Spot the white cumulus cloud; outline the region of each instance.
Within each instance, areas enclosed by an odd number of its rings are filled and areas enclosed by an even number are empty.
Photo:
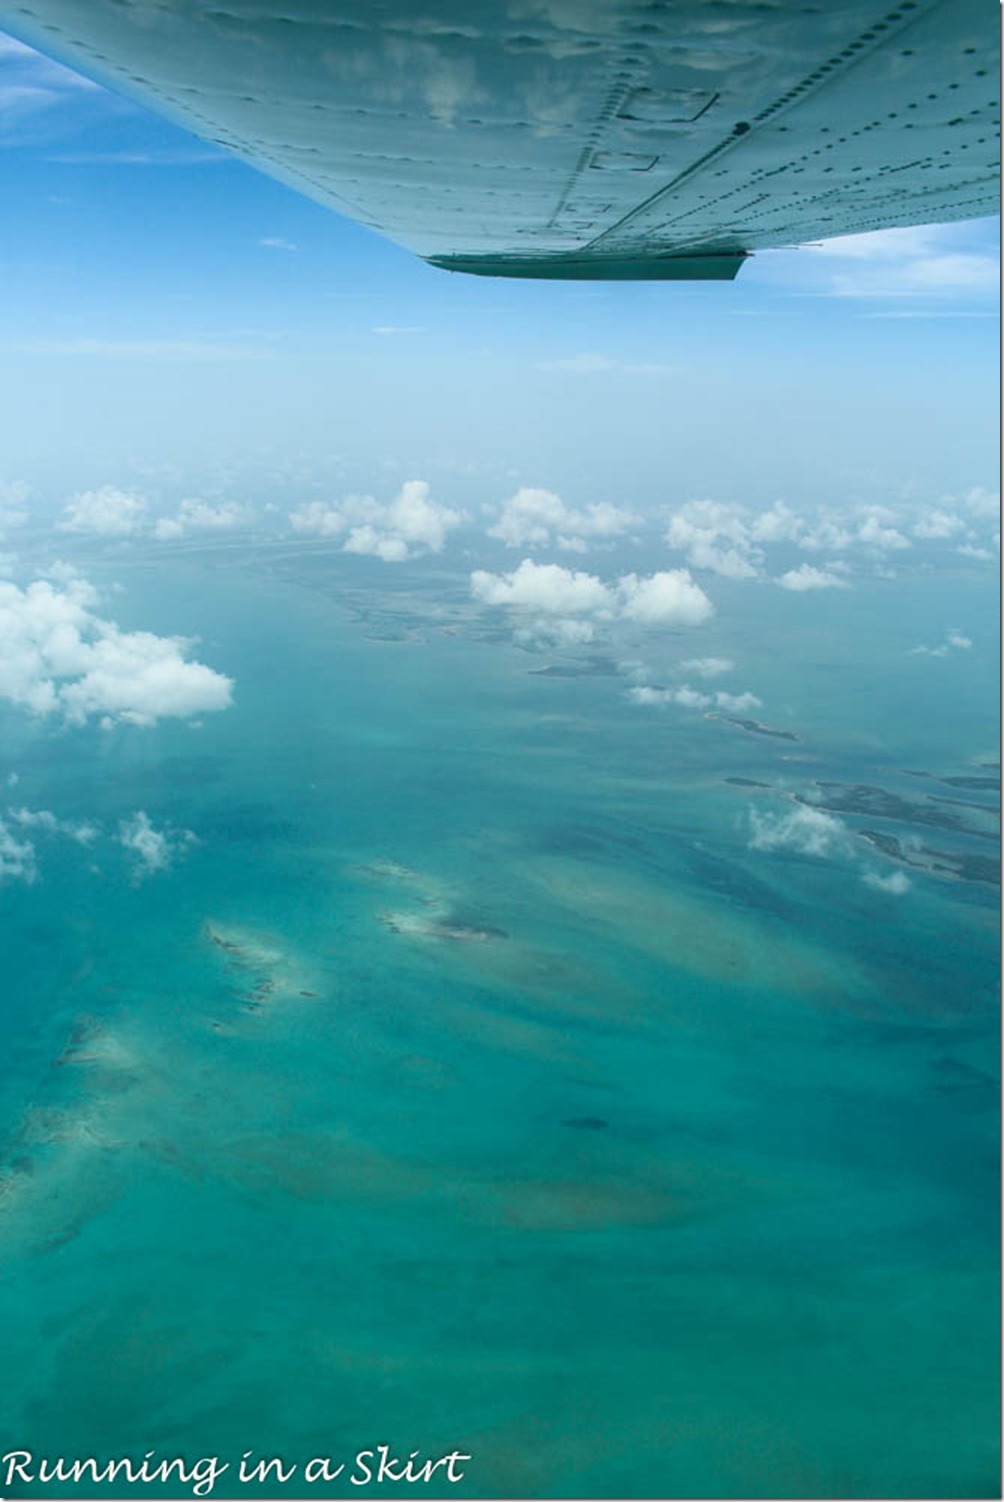
[[[189,830],[157,829],[145,811],[139,810],[130,818],[120,821],[116,839],[134,858],[134,875],[139,879],[167,868],[184,848],[196,842],[196,836]]]
[[[755,517],[750,526],[750,534],[757,542],[773,542],[796,541],[806,525],[804,519],[788,507],[784,501],[779,500],[768,510]]]
[[[94,613],[99,595],[84,579],[71,576],[62,583],[40,578],[23,589],[10,582],[0,581],[0,696],[36,714],[61,713],[69,722],[79,724],[96,715],[106,722],[121,721],[145,726],[164,716],[184,717],[227,708],[231,702],[232,680],[185,655],[191,644],[182,637],[160,637],[145,631],[123,632],[116,624]]]
[[[824,811],[804,805],[800,805],[789,814],[763,814],[754,808],[750,810],[751,837],[749,842],[751,848],[765,851],[784,850],[819,857],[825,857],[848,851],[851,837],[842,821]]]
[[[714,703],[713,697],[685,685],[673,689],[647,685],[637,685],[627,690],[627,696],[630,701],[641,706],[663,707],[674,704],[693,709],[710,708]]]
[[[539,564],[526,557],[513,572],[498,575],[479,569],[471,574],[472,597],[488,605],[503,605],[547,615],[566,617],[589,616],[605,619],[623,619],[647,625],[697,625],[713,614],[713,604],[685,570],[664,571],[644,578],[631,573],[608,585],[595,575],[554,564]]]
[[[801,592],[818,589],[840,587],[849,587],[846,580],[830,570],[817,568],[804,563],[797,569],[788,570],[775,581],[782,587],[791,591]]]
[[[741,508],[708,499],[688,502],[672,515],[665,538],[670,547],[685,552],[691,567],[709,570],[730,578],[753,578],[758,574],[762,554],[755,545]]]
[[[480,569],[471,574],[471,596],[485,604],[513,606],[560,616],[600,613],[613,614],[614,594],[597,576],[567,569],[560,565],[535,563],[532,559],[524,559],[514,572],[496,575]]]
[[[946,635],[945,641],[934,648],[922,645],[910,649],[910,655],[920,655],[941,658],[947,657],[952,651],[969,650],[972,646],[972,640],[957,629],[950,629]]]
[[[0,537],[4,536],[9,529],[24,525],[28,520],[30,514],[25,504],[30,496],[30,488],[23,482],[0,482]]]
[[[857,535],[858,541],[876,551],[899,550],[909,548],[912,544],[904,534],[888,523],[895,519],[894,513],[883,507],[873,507],[867,509],[859,526]]]
[[[60,819],[50,810],[32,810],[25,807],[8,809],[8,818],[21,829],[32,829],[48,834],[65,836],[84,846],[90,845],[98,838],[100,831],[97,825],[88,821],[77,821]]]
[[[914,536],[925,540],[949,539],[966,530],[966,524],[963,518],[955,514],[937,508],[927,513],[916,522],[912,529]]]
[[[804,551],[841,551],[852,546],[856,540],[856,535],[842,520],[829,516],[818,514],[814,522],[807,531],[801,532],[795,540],[798,547]]]
[[[910,888],[911,884],[909,879],[903,872],[896,872],[884,875],[868,872],[862,876],[862,881],[871,888],[892,895],[904,895]]]
[[[342,551],[375,556],[387,562],[399,562],[426,552],[441,552],[449,533],[465,519],[463,513],[430,500],[428,483],[418,480],[405,482],[395,499],[385,503],[368,496],[352,496],[334,506],[314,501],[291,512],[290,520],[295,530],[324,537],[342,538]]]
[[[588,620],[569,618],[544,618],[532,622],[515,633],[515,640],[522,645],[532,647],[565,647],[589,644],[594,636],[594,625]]]
[[[678,668],[683,672],[689,672],[706,679],[721,676],[734,670],[735,664],[732,660],[718,657],[706,657],[702,658],[689,659],[680,663]]]
[[[64,507],[64,520],[57,524],[59,530],[72,533],[91,533],[99,536],[114,537],[132,535],[140,531],[148,507],[143,499],[106,484],[98,489],[81,492],[71,498]]]
[[[521,487],[502,504],[496,523],[488,529],[488,535],[499,539],[511,547],[554,546],[581,552],[593,541],[616,537],[641,520],[632,513],[607,502],[593,503],[580,510],[570,507],[555,493],[541,488]]]
[[[186,499],[181,502],[176,515],[160,517],[154,525],[154,537],[159,540],[176,540],[192,532],[228,530],[247,524],[250,519],[245,509],[233,502],[213,506],[199,499]]]
[[[981,486],[974,486],[958,498],[958,504],[974,517],[991,520],[1000,517],[1000,494]],[[945,498],[947,504],[953,504],[952,497]]]
[[[977,486],[963,496],[942,498],[938,506],[919,513],[914,507],[856,503],[845,506],[820,506],[802,515],[785,501],[777,500],[766,510],[756,511],[739,504],[708,499],[687,501],[670,515],[665,537],[669,546],[684,553],[691,568],[708,570],[728,578],[749,579],[762,576],[768,550],[780,548],[835,555],[856,551],[870,560],[911,549],[914,543],[952,539],[968,548],[990,545],[983,523],[997,516],[997,497]],[[838,565],[830,562],[828,572],[838,571]],[[796,583],[790,587],[822,587]]]
[[[678,687],[666,688],[643,685],[634,686],[626,693],[630,701],[640,705],[662,707],[674,705],[686,708],[707,710],[713,707],[737,713],[747,713],[762,706],[762,701],[749,690],[737,695],[722,691],[704,692],[685,684]]]
[[[762,708],[762,700],[750,691],[745,691],[739,694],[731,694],[726,692],[718,691],[715,695],[715,701],[717,706],[737,714],[747,714],[754,709]]]
[[[697,625],[708,619],[715,611],[709,598],[694,581],[686,568],[659,572],[641,579],[633,573],[618,580],[621,614],[624,618],[646,624]]]
[[[812,253],[848,263],[843,270],[833,276],[829,287],[830,295],[851,298],[914,299],[977,299],[994,296],[1000,280],[996,256],[967,246],[965,226],[951,224],[900,228],[841,237],[810,248]]]
[[[22,880],[30,884],[36,879],[37,871],[35,848],[30,840],[20,840],[11,831],[4,821],[0,819],[0,882],[7,880]]]

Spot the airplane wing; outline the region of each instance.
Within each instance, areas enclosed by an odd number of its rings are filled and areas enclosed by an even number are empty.
[[[441,268],[487,275],[595,279],[729,279],[752,250],[888,227],[962,219],[997,211],[998,141],[998,0],[107,0],[0,0],[0,25],[38,48],[158,111],[339,212],[372,227]]]

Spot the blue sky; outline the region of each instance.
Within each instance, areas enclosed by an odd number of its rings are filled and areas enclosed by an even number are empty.
[[[643,510],[704,496],[763,505],[792,494],[811,504],[910,497],[923,501],[993,483],[996,465],[996,220],[901,232],[755,257],[733,285],[507,283],[447,275],[15,42],[0,46],[0,132],[5,212],[0,392],[6,419],[4,481],[29,485],[39,508],[55,506],[80,487],[146,483],[258,487],[267,473],[289,482],[372,487],[419,476],[454,483],[455,501],[489,502],[509,482],[557,488],[575,504],[609,501]]]

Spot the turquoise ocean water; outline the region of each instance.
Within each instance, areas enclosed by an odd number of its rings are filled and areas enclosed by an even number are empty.
[[[142,881],[119,846],[37,836],[39,880],[0,887],[4,932],[0,1327],[5,1351],[0,1416],[4,1448],[47,1457],[217,1457],[229,1463],[212,1496],[280,1495],[278,1484],[237,1484],[243,1453],[296,1465],[289,1496],[352,1496],[352,1458],[386,1443],[397,1457],[467,1454],[460,1483],[370,1484],[379,1493],[506,1497],[982,1497],[997,1491],[997,889],[993,884],[996,729],[993,589],[974,572],[868,580],[811,597],[722,581],[717,619],[701,631],[533,655],[516,647],[504,617],[471,607],[464,571],[434,563],[390,569],[316,550],[240,545],[88,570],[95,584],[125,583],[115,611],[123,626],[199,635],[199,657],[236,679],[235,707],[194,726],[56,728],[3,708],[10,802],[111,829],[137,811],[197,838]],[[621,661],[642,657],[662,682],[682,659],[719,653],[763,702],[761,729],[629,703]],[[789,816],[799,796],[831,809],[848,834],[826,857],[751,846],[752,820]],[[0,1475],[2,1495],[192,1495],[193,1484],[64,1488]],[[962,625],[974,646],[942,660],[910,652]],[[303,1466],[318,1456],[349,1463],[337,1481],[304,1483]],[[863,878],[907,877],[899,894]]]

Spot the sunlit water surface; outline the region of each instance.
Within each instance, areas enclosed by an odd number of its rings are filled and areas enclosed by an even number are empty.
[[[981,1496],[996,1490],[996,892],[978,858],[993,859],[992,594],[970,577],[879,580],[809,600],[740,585],[703,631],[536,655],[519,650],[503,617],[474,615],[460,571],[356,564],[332,554],[245,548],[89,571],[97,583],[124,580],[123,623],[200,636],[199,656],[236,678],[236,707],[194,726],[58,729],[3,711],[15,803],[101,824],[92,846],[38,834],[39,880],[5,885],[0,1326],[5,1350],[0,1435],[35,1456],[221,1457],[231,1463],[212,1495],[276,1495],[282,1488],[234,1482],[244,1451],[297,1465],[289,1495],[348,1496],[352,1457],[386,1442],[399,1457],[465,1453],[464,1480],[368,1490],[480,1497]],[[645,660],[661,682],[679,660],[715,652],[732,657],[775,737],[689,711],[628,703],[622,659]],[[849,836],[823,856],[751,847],[753,810],[773,822],[796,810],[791,794],[830,802]],[[145,879],[107,833],[137,810],[198,839]],[[949,661],[909,653],[961,620],[975,644]],[[314,1456],[350,1463],[337,1482],[304,1484],[302,1468]],[[4,1496],[67,1494],[14,1478]],[[865,882],[899,872],[910,882],[900,894]],[[192,1495],[177,1479],[153,1495]]]

